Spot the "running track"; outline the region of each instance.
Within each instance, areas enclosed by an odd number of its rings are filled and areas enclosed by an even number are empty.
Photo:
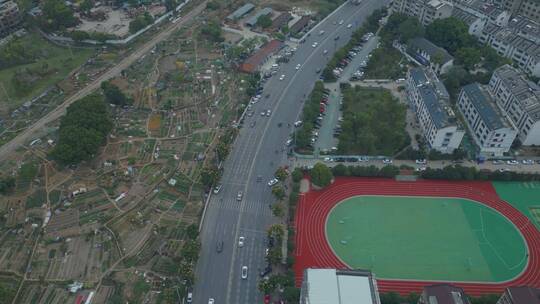
[[[490,182],[462,182],[425,180],[413,182],[398,182],[388,179],[366,178],[338,178],[331,186],[321,191],[311,191],[301,195],[295,219],[296,241],[295,261],[296,284],[300,286],[304,268],[348,268],[334,254],[326,240],[325,233],[325,224],[328,213],[339,202],[352,196],[359,195],[392,195],[415,196],[433,196],[465,198],[480,202],[497,210],[511,221],[519,229],[527,244],[529,252],[529,261],[524,271],[517,277],[510,281],[499,283],[474,283],[452,282],[452,284],[462,287],[469,295],[474,296],[489,293],[502,293],[506,287],[511,286],[526,285],[540,288],[540,233],[526,216],[506,202],[499,198]],[[407,294],[411,292],[420,292],[424,286],[439,283],[431,281],[398,280],[378,279],[377,284],[380,292],[394,291],[403,294]]]

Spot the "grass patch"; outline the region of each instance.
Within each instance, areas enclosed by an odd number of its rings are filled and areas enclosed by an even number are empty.
[[[36,32],[31,32],[26,35],[9,43],[19,43],[25,52],[32,55],[32,62],[15,66],[0,70],[0,81],[4,86],[7,93],[2,90],[0,92],[0,100],[6,102],[8,107],[13,108],[39,94],[41,91],[63,79],[73,70],[82,64],[92,55],[94,51],[90,49],[68,48],[63,48],[50,43],[43,38]],[[27,89],[21,90],[14,86],[12,79],[17,71],[36,71],[39,70],[43,72],[42,76],[38,77],[33,73],[32,81]],[[2,46],[0,52],[4,51],[7,46]]]
[[[39,207],[46,203],[46,199],[47,195],[46,191],[42,188],[41,188],[37,190],[31,195],[32,196],[27,197],[26,204],[26,208],[34,208]]]
[[[404,57],[399,51],[392,47],[382,47],[381,47],[374,50],[365,70],[365,78],[370,79],[392,79],[394,80],[405,77],[407,69],[407,66],[401,67],[400,64],[404,62]]]

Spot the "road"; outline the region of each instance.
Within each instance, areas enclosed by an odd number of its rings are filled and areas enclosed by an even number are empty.
[[[279,166],[288,164],[285,149],[285,142],[292,132],[291,124],[299,118],[304,99],[309,94],[318,78],[317,69],[323,69],[329,59],[322,51],[327,50],[330,55],[347,42],[354,29],[358,28],[372,11],[385,5],[390,1],[365,0],[358,6],[347,3],[340,7],[314,28],[305,43],[299,44],[298,49],[289,62],[281,66],[277,74],[267,81],[262,96],[271,95],[253,106],[255,115],[246,118],[228,158],[225,162],[220,193],[211,197],[208,204],[201,232],[202,249],[196,271],[196,284],[194,288],[194,303],[205,304],[211,298],[215,299],[215,303],[243,304],[262,303],[262,297],[257,288],[259,278],[258,269],[265,266],[264,253],[266,246],[266,229],[278,220],[272,216],[269,206],[275,201],[267,184]],[[242,266],[248,266],[248,278],[243,280],[239,277]],[[271,117],[263,117],[258,113],[269,109],[273,111]],[[245,237],[245,245],[239,249],[237,240],[241,236]],[[223,241],[223,252],[216,252],[216,244]],[[240,190],[244,194],[241,201],[237,201],[237,194]],[[280,75],[285,75],[283,82],[278,79]],[[257,182],[258,175],[262,176],[262,182]],[[312,47],[313,42],[318,42],[317,47]],[[319,35],[320,30],[326,31],[323,35]],[[343,24],[339,26],[339,20],[344,20]],[[296,64],[300,64],[300,69],[296,70]],[[251,128],[251,122],[256,122],[255,126]],[[347,24],[352,24],[352,28],[347,28]],[[334,41],[335,36],[341,37]]]
[[[82,98],[88,95],[100,87],[101,83],[110,79],[120,74],[122,70],[126,69],[137,60],[149,52],[160,42],[169,37],[169,35],[182,26],[191,21],[205,9],[207,0],[205,0],[188,13],[177,22],[168,24],[162,31],[158,33],[152,38],[108,70],[86,86],[72,95],[65,99],[65,101],[55,109],[48,113],[15,137],[10,141],[0,147],[0,161],[4,161],[18,148],[22,146],[40,131],[46,127],[46,125],[60,118],[65,112],[68,106],[77,100]]]

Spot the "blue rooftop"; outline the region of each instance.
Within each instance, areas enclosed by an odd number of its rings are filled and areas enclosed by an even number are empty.
[[[478,83],[473,83],[463,87],[463,90],[479,114],[484,123],[488,129],[493,130],[506,127],[507,126],[502,119],[495,106],[490,95],[483,90]]]

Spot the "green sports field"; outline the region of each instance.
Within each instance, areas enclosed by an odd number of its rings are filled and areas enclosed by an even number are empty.
[[[338,257],[351,268],[371,269],[379,278],[394,279],[496,282],[509,280],[518,275],[526,265],[526,246],[523,238],[511,222],[497,212],[482,204],[466,199],[431,197],[373,196],[358,196],[347,199],[335,206],[328,216],[326,224],[326,234],[330,245]]]
[[[501,198],[509,203],[519,210],[530,219],[540,231],[540,182],[493,182],[493,185],[497,193]]]

